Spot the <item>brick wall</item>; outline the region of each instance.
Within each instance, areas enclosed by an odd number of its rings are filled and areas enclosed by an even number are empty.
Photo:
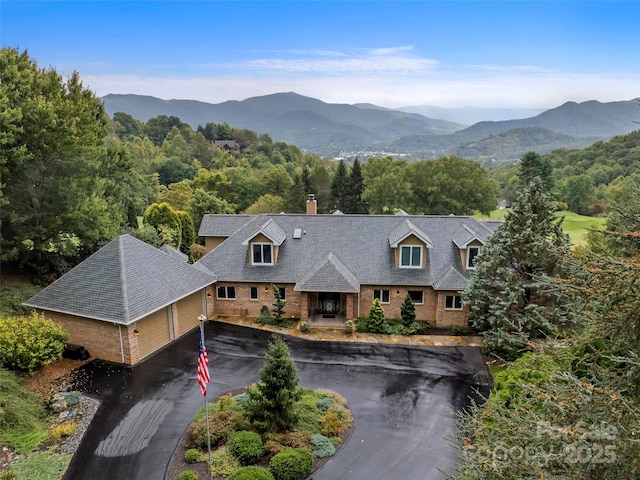
[[[63,327],[69,335],[69,343],[85,346],[92,358],[98,358],[118,363],[122,363],[122,353],[120,341],[119,326],[114,323],[96,320],[55,312],[43,311],[45,317],[52,320]],[[125,349],[125,363],[129,360],[130,354],[127,327],[122,325],[123,342]]]
[[[212,316],[219,315],[241,316],[256,317],[260,315],[260,310],[264,304],[270,311],[275,300],[273,295],[271,283],[243,283],[219,282],[214,286],[212,298],[207,300],[211,307]],[[285,316],[289,318],[293,317],[297,319],[302,317],[304,300],[303,297],[307,293],[294,291],[294,284],[278,284],[277,287],[284,287],[286,290]],[[216,292],[217,288],[223,286],[235,286],[236,299],[223,299],[217,298]],[[250,287],[256,287],[258,298],[255,300],[250,300]]]
[[[453,325],[462,326],[468,326],[468,317],[469,307],[463,305],[463,310],[446,310],[446,295],[460,295],[460,292],[450,291],[442,291],[438,293],[436,324],[438,326],[449,326]]]
[[[389,290],[390,296],[390,303],[386,304],[382,304],[386,317],[400,317],[401,313],[401,306],[409,290],[423,291],[423,304],[415,304],[416,320],[423,321],[436,321],[438,302],[438,297],[437,292],[428,287],[419,287],[413,286],[407,287],[389,286],[391,285],[381,286],[362,285],[360,296],[360,311],[359,316],[364,317],[368,316],[373,300],[373,290]],[[357,309],[353,314],[358,316]]]

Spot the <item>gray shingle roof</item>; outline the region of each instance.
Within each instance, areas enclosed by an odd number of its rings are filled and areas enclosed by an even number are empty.
[[[150,314],[215,282],[215,277],[129,235],[122,235],[108,244],[27,301],[25,305],[35,308],[53,311],[122,324],[130,324]]]
[[[433,288],[436,290],[445,290],[458,291],[464,289],[467,284],[467,278],[452,266],[450,266],[433,284]]]
[[[175,249],[167,244],[163,244],[159,249],[161,251],[172,256],[177,259],[182,261],[185,263],[187,263],[189,259],[188,255],[185,254],[176,249]]]
[[[401,242],[411,235],[415,235],[417,237],[426,244],[429,249],[433,246],[429,238],[423,231],[418,228],[408,220],[405,221],[399,224],[397,228],[393,231],[389,237],[389,243],[392,248],[396,248],[400,242]]]
[[[454,235],[465,225],[478,234],[479,240],[484,241],[492,232],[473,217],[451,216],[370,215],[357,215],[349,214],[337,215],[273,214],[244,218],[245,224],[241,226],[224,242],[211,251],[198,262],[214,272],[219,281],[240,282],[260,282],[297,284],[307,279],[309,273],[333,254],[360,285],[383,285],[432,286],[452,266],[466,280],[470,273],[462,268],[459,249],[453,242]],[[428,260],[426,269],[410,269],[394,268],[394,249],[390,247],[389,238],[399,229],[408,228],[407,222],[431,241],[432,247],[428,249]],[[280,246],[276,265],[266,266],[251,266],[248,260],[248,246],[241,244],[253,235],[270,218],[287,236]],[[299,227],[303,232],[300,239],[293,239],[293,231]]]
[[[308,291],[321,292],[328,291],[352,293],[356,293],[360,291],[360,286],[354,275],[338,260],[332,252],[327,257],[312,269],[306,277],[295,285],[294,290],[299,291]]]
[[[250,235],[247,239],[244,240],[243,245],[247,245],[257,234],[262,234],[271,240],[274,244],[278,246],[282,244],[286,238],[286,234],[273,220],[269,219],[256,231]]]
[[[198,233],[199,236],[221,236],[228,237],[254,217],[250,215],[236,215],[214,214],[204,214]]]

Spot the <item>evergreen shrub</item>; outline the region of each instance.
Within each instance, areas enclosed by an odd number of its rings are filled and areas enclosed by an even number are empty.
[[[274,480],[274,478],[270,471],[264,468],[256,466],[246,466],[237,470],[229,476],[227,480]]]
[[[195,471],[191,470],[185,470],[179,473],[178,480],[198,480],[198,476]]]
[[[311,441],[312,451],[313,455],[318,458],[323,458],[332,456],[336,453],[335,447],[329,438],[321,434],[313,434],[311,437]]]
[[[303,480],[307,478],[313,469],[313,456],[310,451],[300,448],[295,448],[280,452],[271,459],[269,465],[269,469],[275,480]]]
[[[185,462],[189,464],[193,464],[199,462],[200,460],[201,455],[199,451],[200,450],[195,449],[191,448],[193,449],[188,449],[185,453],[184,458]]]
[[[227,442],[227,447],[231,455],[243,466],[251,465],[258,463],[264,454],[264,448],[261,437],[257,433],[248,431],[239,431],[232,435]]]

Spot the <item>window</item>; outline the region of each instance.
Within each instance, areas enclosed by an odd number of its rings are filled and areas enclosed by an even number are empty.
[[[283,287],[279,287],[279,291],[281,299],[282,301],[286,300],[286,289]]]
[[[379,298],[380,302],[386,304],[390,303],[390,291],[388,290],[374,290],[373,293],[373,297],[374,299]]]
[[[250,300],[258,300],[258,288],[256,287],[250,287]]]
[[[445,305],[445,309],[448,310],[462,310],[462,303],[461,296],[453,295],[447,295],[446,298]]]
[[[235,291],[235,287],[233,286],[219,286],[217,289],[217,298],[220,299],[234,299],[236,298]]]
[[[471,246],[467,248],[467,269],[475,269],[475,260],[478,255],[480,252],[480,247],[478,246]]]
[[[401,246],[401,253],[400,264],[401,268],[422,268],[422,246]]]
[[[424,302],[424,292],[420,290],[418,291],[413,291],[409,290],[407,293],[410,297],[414,304],[423,304]]]
[[[272,243],[252,243],[252,264],[257,265],[273,265],[272,256]]]

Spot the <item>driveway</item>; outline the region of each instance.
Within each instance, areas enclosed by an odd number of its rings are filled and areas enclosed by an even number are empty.
[[[284,336],[298,368],[302,386],[327,388],[338,392],[347,399],[354,417],[354,428],[351,436],[338,454],[313,475],[314,480],[354,479],[359,480],[400,478],[411,479],[443,479],[441,471],[453,472],[456,455],[448,440],[455,428],[452,412],[465,406],[477,387],[477,379],[487,379],[489,375],[478,347],[425,347],[338,342],[313,342],[304,339]],[[84,365],[82,389],[102,402],[65,475],[63,480],[106,479],[156,480],[164,478],[173,451],[195,413],[205,404],[196,382],[198,332],[194,331],[133,369],[97,361]],[[206,339],[212,382],[209,386],[209,400],[225,392],[257,381],[270,333],[239,326],[209,322],[206,327]]]

